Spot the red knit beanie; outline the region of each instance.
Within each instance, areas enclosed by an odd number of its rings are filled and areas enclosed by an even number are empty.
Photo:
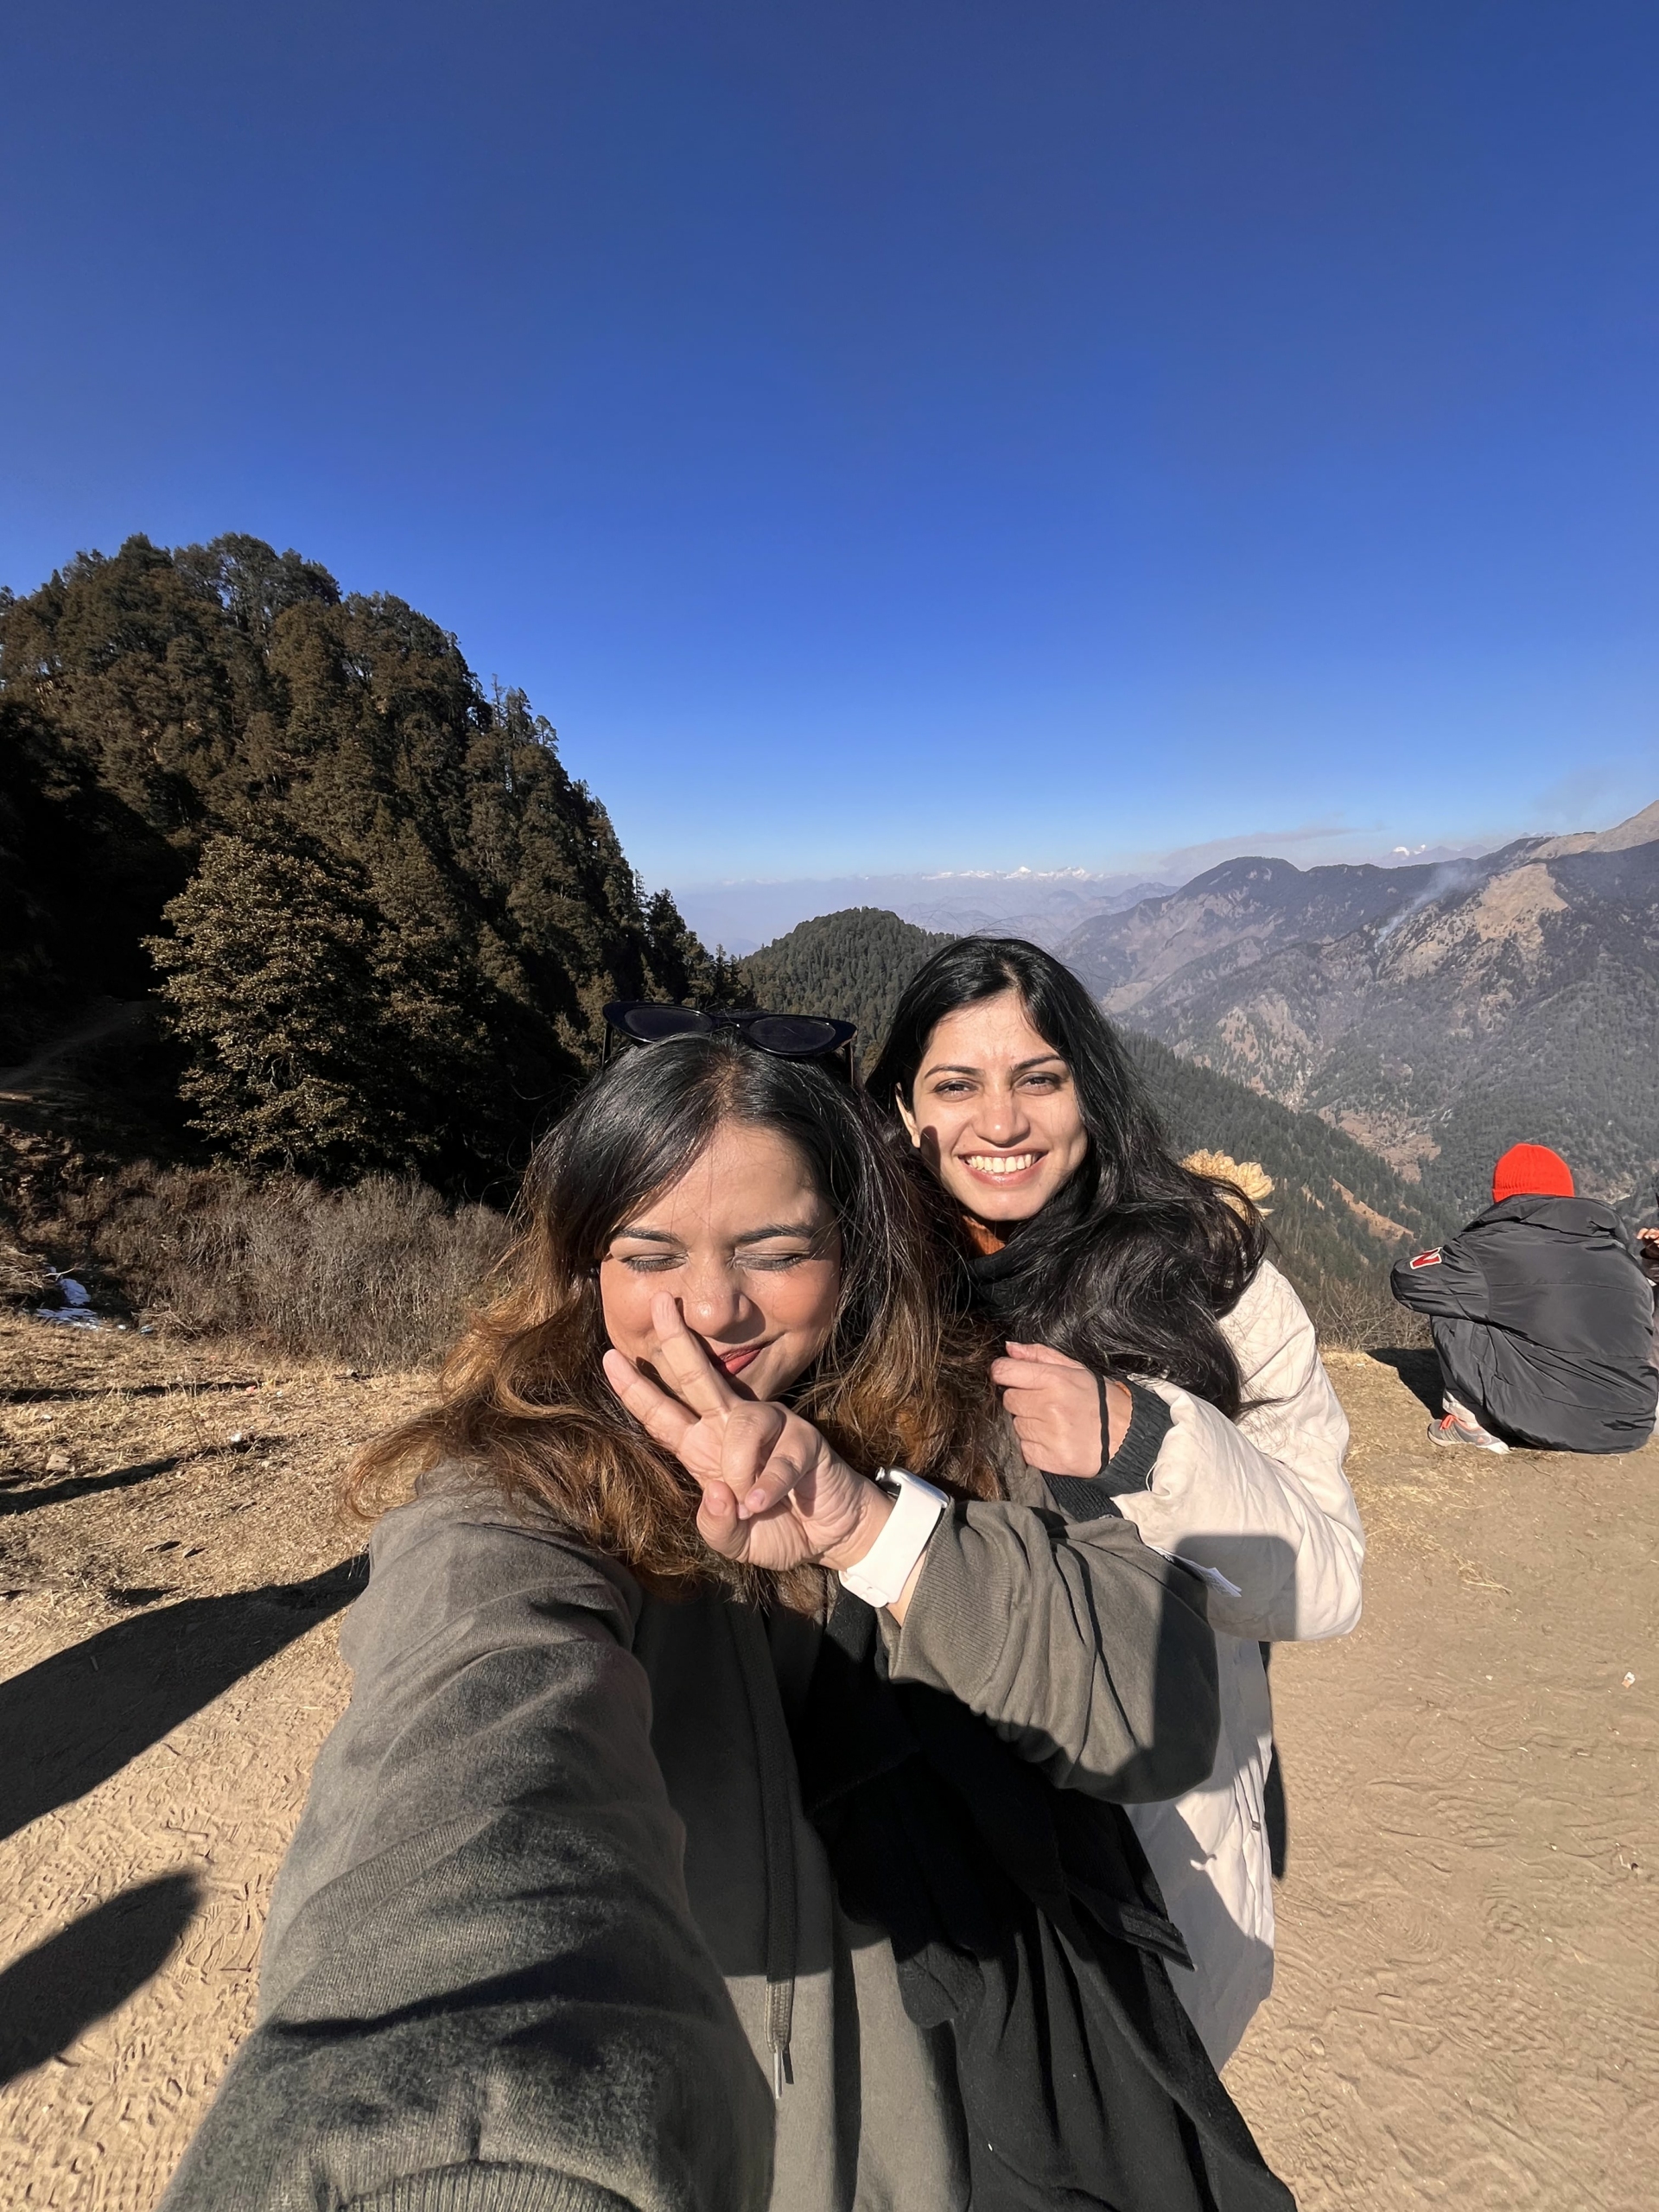
[[[1575,1195],[1573,1174],[1566,1161],[1554,1149],[1540,1145],[1519,1143],[1511,1147],[1497,1161],[1492,1179],[1492,1201],[1496,1205],[1514,1195],[1545,1195],[1570,1198]]]

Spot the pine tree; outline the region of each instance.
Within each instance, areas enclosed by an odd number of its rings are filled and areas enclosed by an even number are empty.
[[[405,1109],[391,1057],[387,998],[372,959],[377,916],[362,883],[315,857],[222,835],[209,841],[193,880],[165,909],[170,934],[152,940],[175,1028],[196,1051],[184,1089],[196,1109],[196,1124],[225,1154],[250,1167],[276,1166],[327,1176],[374,1166],[407,1168],[419,1165],[428,1141]]]

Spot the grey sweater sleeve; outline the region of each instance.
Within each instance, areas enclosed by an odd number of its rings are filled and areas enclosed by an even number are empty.
[[[1217,1647],[1205,1618],[1204,1584],[1184,1567],[1150,1548],[1108,1503],[1105,1517],[1064,1528],[1057,1516],[1009,1503],[962,1504],[936,1529],[901,1629],[882,1616],[892,1675],[947,1691],[988,1719],[1009,1743],[1057,1783],[1102,1799],[1126,1802],[1170,1799],[1205,1781],[1213,1766],[1219,1731]]]
[[[652,1751],[647,1681],[630,1647],[639,1601],[632,1579],[551,1531],[511,1523],[498,1507],[441,1491],[387,1516],[375,1535],[370,1587],[349,1615],[341,1645],[355,1672],[352,1705],[320,1756],[305,1815],[280,1878],[264,1943],[259,2017],[163,2201],[168,2212],[268,2212],[299,2206],[404,2212],[762,2212],[771,2187],[772,2101],[687,1904],[681,1832]]]

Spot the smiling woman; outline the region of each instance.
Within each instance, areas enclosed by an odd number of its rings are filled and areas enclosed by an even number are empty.
[[[1212,1773],[1175,1802],[1139,1806],[1133,1817],[1163,1894],[1192,1956],[1173,1977],[1217,2064],[1225,2063],[1271,1986],[1274,1930],[1267,1798],[1273,1743],[1263,1649],[1271,1639],[1341,1634],[1357,1618],[1363,1535],[1344,1467],[1348,1427],[1320,1363],[1313,1326],[1291,1287],[1266,1259],[1262,1219],[1238,1185],[1175,1160],[1120,1042],[1077,979],[1053,957],[1021,940],[969,938],[944,947],[906,987],[869,1085],[957,1207],[980,1306],[1004,1332],[1003,1355],[988,1368],[1024,1462],[1061,1489],[1076,1512],[1126,1516],[1154,1544],[1207,1570],[1221,1661],[1222,1737]]]
[[[513,1500],[554,1511],[664,1591],[719,1576],[747,1588],[749,1568],[711,1554],[695,1526],[696,1484],[672,1454],[658,1452],[619,1410],[601,1362],[607,1345],[650,1369],[662,1346],[653,1308],[663,1294],[745,1398],[767,1401],[791,1389],[803,1411],[850,1463],[870,1471],[895,1459],[976,1494],[995,1490],[979,1440],[991,1410],[961,1325],[946,1319],[923,1191],[895,1166],[860,1103],[822,1068],[757,1051],[732,1033],[678,1038],[631,1052],[581,1096],[533,1159],[518,1207],[520,1234],[502,1296],[476,1319],[448,1363],[441,1398],[421,1419],[372,1446],[358,1461],[355,1497],[369,1511],[417,1472],[443,1461],[482,1466]]]
[[[744,1377],[746,1389],[759,1399],[770,1396],[816,1358],[832,1327],[840,1285],[840,1241],[832,1211],[798,1147],[769,1129],[720,1128],[691,1172],[621,1225],[601,1263],[600,1283],[610,1344],[634,1362],[650,1361],[660,1346],[652,1306],[666,1292],[728,1378]]]
[[[974,1249],[995,1263],[980,1273],[1000,1286],[995,1304],[1020,1313],[1025,1330],[1101,1372],[1166,1376],[1232,1414],[1240,1408],[1238,1366],[1217,1325],[1257,1274],[1265,1243],[1261,1221],[1247,1201],[1236,1208],[1221,1183],[1185,1169],[1171,1153],[1128,1057],[1081,984],[1058,960],[1021,940],[967,937],[944,948],[907,986],[868,1085],[880,1108],[899,1117],[918,1152],[957,1205]]]
[[[599,1076],[536,1157],[505,1292],[463,1338],[433,1407],[365,1454],[359,1496],[414,1475],[416,1492],[375,1528],[370,1584],[343,1630],[353,1705],[325,1748],[273,1903],[262,1966],[259,2021],[172,2186],[170,2212],[266,2212],[302,2200],[374,2212],[607,2212],[647,2202],[707,2212],[1114,2207],[1114,2212],[1285,2212],[1287,2196],[1264,2166],[1170,1987],[1183,1947],[1151,1884],[1123,1807],[1179,1789],[1208,1767],[1217,1724],[1214,1649],[1200,1582],[1116,1521],[1073,1534],[1040,1484],[1003,1466],[981,1344],[941,1302],[950,1256],[929,1239],[933,1197],[851,1087],[728,1033],[645,1045]]]
[[[988,1224],[1024,1219],[1038,1210],[1069,1180],[1088,1154],[1089,1136],[1071,1065],[1038,1031],[1020,994],[1007,988],[998,995],[945,1014],[931,1029],[909,1097],[895,1094],[899,1111],[915,1144],[969,1216]]]

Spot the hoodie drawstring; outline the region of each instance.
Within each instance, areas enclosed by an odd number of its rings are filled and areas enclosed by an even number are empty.
[[[724,1608],[731,1625],[749,1707],[760,1787],[766,1887],[766,1965],[767,2042],[772,2059],[774,2096],[780,2101],[785,2084],[792,2082],[790,2048],[797,1960],[797,1884],[791,1779],[793,1757],[763,1620],[757,1611],[730,1604]]]

